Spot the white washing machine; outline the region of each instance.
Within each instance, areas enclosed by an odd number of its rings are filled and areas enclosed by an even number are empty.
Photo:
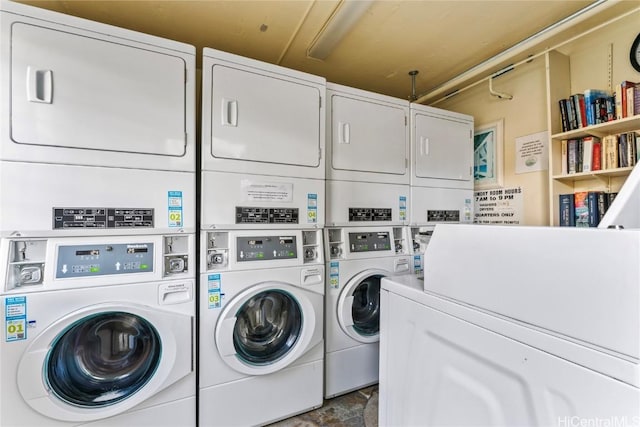
[[[327,201],[326,224],[332,226],[354,226],[373,225],[386,225],[409,224],[409,131],[408,127],[409,107],[408,101],[327,82],[327,176],[326,187]]]
[[[203,52],[202,149],[202,228],[255,228],[320,228],[324,225],[325,131],[325,79],[317,76],[212,49],[205,48]]]
[[[88,235],[122,233],[170,233],[180,229],[195,233],[195,213],[188,210],[195,202],[195,47],[188,45],[29,6],[2,0],[0,5],[0,179],[0,232],[3,237],[19,232],[21,236]]]
[[[261,230],[203,231],[201,239],[201,261],[199,319],[199,426],[239,426],[262,425],[319,407],[323,404],[323,363],[324,351],[323,328],[324,272],[321,230],[311,229],[299,230]]]
[[[3,261],[0,270],[2,281],[1,305],[3,316],[3,330],[0,345],[0,426],[75,426],[80,425],[103,426],[123,425],[150,426],[196,426],[195,327],[195,283],[193,271],[185,268],[195,251],[194,236],[137,235],[132,236],[82,237],[27,239],[3,239],[0,244]]]
[[[412,276],[383,279],[380,351],[380,391],[379,422],[381,426],[408,425],[548,425],[563,426],[586,425],[636,425],[640,419],[640,322],[638,318],[640,272],[636,261],[640,255],[640,231],[614,230],[439,225],[435,230],[427,249],[424,281]]]
[[[328,273],[326,281],[325,302],[325,397],[329,398],[355,390],[378,382],[379,322],[380,308],[380,282],[383,277],[410,273],[410,259],[409,240],[406,227],[350,227],[348,228],[325,228]]]

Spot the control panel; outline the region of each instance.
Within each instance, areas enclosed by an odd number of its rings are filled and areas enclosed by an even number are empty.
[[[460,222],[460,210],[427,210],[427,221],[430,222],[456,222],[454,223]]]
[[[260,268],[252,261],[283,261],[283,264],[288,266],[318,264],[323,262],[324,251],[323,249],[322,230],[315,229],[311,230],[290,230],[278,232],[271,232],[261,231],[263,235],[255,235],[250,231],[206,231],[202,237],[203,248],[207,255],[202,257],[203,267],[206,271],[217,271]]]
[[[295,234],[287,236],[266,236],[238,237],[236,241],[237,257],[237,262],[285,259],[297,258],[297,243]]]
[[[388,221],[392,221],[392,208],[349,208],[349,222],[365,222]]]
[[[104,229],[121,228],[154,228],[154,209],[136,208],[113,208],[91,207],[55,207],[53,210],[53,229],[85,228]]]
[[[392,250],[391,241],[389,232],[371,232],[349,233],[349,243],[351,252],[359,252],[382,251]]]
[[[153,271],[154,249],[154,243],[127,243],[121,244],[70,245],[62,245],[57,248],[57,260],[55,278],[63,278],[140,273]]]
[[[252,207],[238,207],[236,209],[236,224],[298,224],[299,219],[298,210],[297,208],[274,208]]]

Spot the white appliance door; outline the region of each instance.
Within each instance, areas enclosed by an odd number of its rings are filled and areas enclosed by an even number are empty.
[[[473,159],[471,153],[473,152],[472,127],[470,123],[432,116],[416,112],[414,116],[414,163],[416,177],[466,181],[471,181],[472,175]]]
[[[331,135],[332,153],[331,164],[334,169],[364,172],[404,175],[406,171],[406,160],[405,145],[407,128],[405,124],[406,117],[404,108],[397,106],[359,100],[334,93],[331,97]]]
[[[17,374],[19,390],[25,401],[35,410],[52,419],[77,422],[96,420],[120,414],[144,401],[193,371],[192,354],[193,343],[191,333],[193,318],[189,316],[155,310],[141,306],[121,304],[95,306],[72,313],[51,325],[35,338],[21,359]]]
[[[221,358],[233,369],[239,372],[252,375],[261,375],[273,373],[287,367],[322,339],[322,324],[316,324],[316,317],[322,314],[322,305],[319,299],[317,308],[302,290],[286,283],[264,282],[249,288],[235,297],[225,308],[221,314],[215,328],[216,345]]]
[[[337,310],[338,321],[343,331],[352,338],[359,342],[370,343],[379,341],[380,315],[380,283],[383,277],[388,276],[389,272],[382,270],[367,270],[359,273],[349,280],[341,292],[338,299]]]
[[[186,64],[182,58],[86,36],[18,22],[11,25],[11,139],[18,144],[175,156],[184,156],[186,148],[185,87]]]
[[[212,135],[211,154],[216,158],[301,166],[314,168],[320,165],[321,132],[320,127],[320,108],[321,94],[317,88],[303,82],[287,80],[216,64],[212,69]]]

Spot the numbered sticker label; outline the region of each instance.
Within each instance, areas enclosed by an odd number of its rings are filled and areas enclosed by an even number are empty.
[[[207,285],[208,283],[208,309],[216,309],[221,307],[221,301],[222,297],[221,288],[221,278],[220,274],[212,274],[208,276]]]
[[[318,200],[317,194],[313,193],[308,193],[307,202],[307,223],[317,223],[317,218]]]
[[[5,299],[5,336],[7,342],[25,340],[27,336],[26,333],[26,323],[27,306],[26,297],[10,297]]]
[[[173,228],[174,227],[183,227],[183,200],[182,191],[168,191],[168,226]]]

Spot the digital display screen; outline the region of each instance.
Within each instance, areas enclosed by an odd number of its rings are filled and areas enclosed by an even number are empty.
[[[100,253],[101,252],[97,249],[94,249],[90,250],[79,250],[75,252],[76,256],[98,256]]]

